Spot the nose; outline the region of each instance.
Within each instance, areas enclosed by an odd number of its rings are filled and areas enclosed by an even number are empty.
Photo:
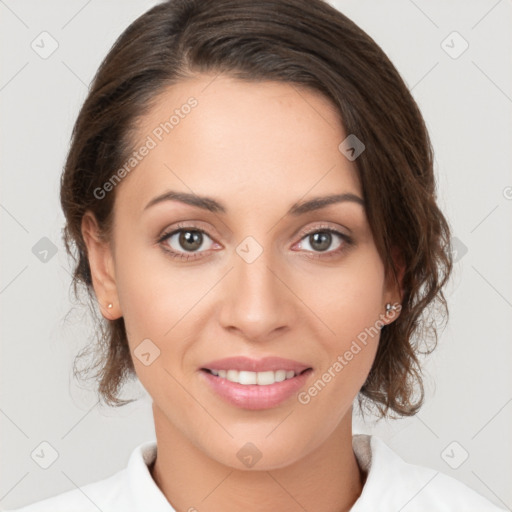
[[[225,287],[220,315],[220,321],[224,329],[231,331],[250,341],[259,342],[272,340],[277,336],[283,335],[291,326],[296,324],[297,307],[294,301],[296,300],[287,283],[288,272],[282,270],[282,267],[271,260],[270,250],[264,250],[255,260],[249,263],[237,254],[234,255],[234,267],[225,281]]]

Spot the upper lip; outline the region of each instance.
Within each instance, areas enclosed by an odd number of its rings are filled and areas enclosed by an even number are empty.
[[[265,357],[261,359],[254,359],[243,356],[238,356],[215,360],[207,363],[201,367],[201,369],[214,370],[228,370],[232,369],[242,371],[258,372],[284,370],[288,371],[292,370],[297,374],[311,367],[296,361],[279,357]]]

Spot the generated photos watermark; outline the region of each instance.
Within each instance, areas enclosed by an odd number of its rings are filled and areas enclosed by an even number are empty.
[[[297,398],[300,404],[306,405],[326,387],[361,351],[363,347],[367,345],[369,338],[372,339],[379,334],[383,326],[387,324],[384,318],[391,320],[401,311],[401,304],[395,303],[388,314],[381,314],[376,322],[371,327],[367,327],[357,335],[356,339],[352,340],[350,347],[342,354],[338,355],[336,359],[322,375],[306,390],[298,393]]]
[[[159,144],[177,125],[198,105],[198,100],[193,97],[189,97],[187,102],[181,105],[180,108],[176,108],[168,120],[162,122],[152,130],[151,134],[148,134],[143,144],[136,150],[131,155],[121,167],[100,187],[95,188],[93,192],[94,197],[99,200],[104,199],[109,191],[110,193],[121,181],[126,176]]]

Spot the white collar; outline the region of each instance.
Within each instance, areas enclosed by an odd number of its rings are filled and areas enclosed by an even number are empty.
[[[461,482],[441,472],[425,467],[407,463],[378,437],[365,434],[354,434],[352,438],[353,449],[359,466],[366,475],[366,480],[361,494],[352,507],[350,512],[365,512],[379,510],[411,510],[429,512],[433,510],[437,512],[459,510],[485,512],[497,512],[502,510],[472,489]],[[127,469],[128,483],[127,494],[131,495],[131,503],[136,511],[167,512],[175,512],[151,476],[148,466],[155,460],[157,451],[157,441],[148,441],[135,448],[130,457]]]
[[[136,504],[136,510],[150,510],[154,512],[173,512],[167,499],[153,479],[148,466],[155,460],[157,452],[157,442],[153,440],[141,444],[134,449],[130,457],[127,468],[129,484],[133,499]],[[358,464],[363,472],[367,475],[363,491],[351,510],[355,512],[367,506],[365,495],[371,495],[371,499],[382,492],[381,487],[390,485],[383,481],[381,471],[371,471],[372,465],[372,450],[387,451],[387,457],[398,458],[381,440],[373,436],[364,434],[355,434],[352,439],[353,448]],[[377,460],[377,465],[385,462]]]

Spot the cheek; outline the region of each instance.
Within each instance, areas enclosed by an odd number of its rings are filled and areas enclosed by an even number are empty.
[[[341,350],[346,343],[368,328],[374,326],[382,311],[382,303],[384,288],[384,268],[378,254],[373,247],[360,251],[349,258],[336,270],[332,269],[301,280],[300,297],[306,297],[306,304],[322,322],[325,327],[322,338],[331,349]]]
[[[116,284],[129,344],[137,374],[142,383],[151,387],[153,381],[157,378],[167,380],[168,376],[162,371],[155,371],[162,366],[174,373],[181,365],[183,360],[204,320],[208,316],[204,309],[206,301],[201,301],[202,297],[206,296],[211,287],[212,276],[207,267],[197,267],[188,269],[168,260],[160,248],[142,245],[140,241],[130,239],[131,234],[127,232],[119,235],[119,241],[116,245]],[[144,348],[145,352],[158,353],[158,358],[147,367],[137,356]]]
[[[384,283],[384,269],[377,252],[373,250],[359,252],[357,257],[350,260],[336,272],[330,272],[327,279],[320,278],[316,280],[317,287],[309,287],[308,304],[322,321],[323,326],[322,335],[317,337],[318,342],[322,347],[324,356],[312,381],[312,387],[306,389],[301,403],[310,405],[316,414],[324,415],[329,407],[334,414],[332,418],[333,424],[337,421],[336,410],[342,415],[355,397],[366,379],[375,357],[380,337],[380,324]]]
[[[190,303],[193,299],[197,300],[199,279],[192,271],[180,270],[179,266],[167,259],[159,247],[151,246],[149,242],[145,245],[129,231],[124,232],[120,230],[116,247],[116,283],[121,307],[126,326],[130,333],[145,337],[153,336],[160,339],[164,339],[164,335],[190,308]]]

